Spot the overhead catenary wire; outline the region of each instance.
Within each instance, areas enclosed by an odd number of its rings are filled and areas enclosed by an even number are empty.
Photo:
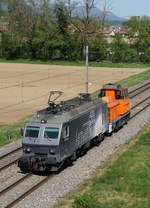
[[[24,100],[23,95],[22,96],[21,101],[17,103],[5,106],[0,108],[1,113],[4,114],[9,114],[12,110],[14,108],[18,106],[21,106],[18,108],[22,107],[21,108],[21,110],[25,110],[25,109],[29,109],[32,107],[25,107],[25,108],[21,105],[23,104],[27,104],[26,105],[33,101],[38,100],[36,99],[40,99],[45,96],[45,97],[49,95],[48,94],[49,92],[46,93],[40,96],[36,97],[35,97],[31,99]],[[47,80],[51,78],[55,78],[68,76],[74,74],[76,74],[80,72],[80,70],[77,70],[69,73],[67,72],[64,74],[60,75],[56,75],[48,77],[43,77],[45,78],[38,79],[31,81],[26,82],[22,82],[18,84],[13,85],[5,87],[2,88],[5,89],[18,86],[22,87],[28,84],[32,84],[33,83],[42,81]],[[46,102],[45,104],[41,104],[35,105],[34,103],[34,107],[37,106],[37,107],[44,106],[44,108],[47,104]],[[76,85],[77,84],[75,84],[70,87],[69,86],[70,91],[72,88],[73,90]],[[78,87],[80,86],[84,86],[84,82],[80,83],[78,83]],[[63,91],[68,90],[68,86],[66,88],[62,88]],[[20,109],[19,110],[17,109],[18,110],[13,110],[13,112],[17,112],[20,111]],[[95,67],[90,67],[90,69],[91,69]],[[95,82],[94,79],[93,82]],[[3,89],[1,88],[0,88],[1,90]],[[8,110],[9,109],[11,110]]]
[[[48,96],[48,93],[44,94],[38,97],[35,97],[31,99],[25,100],[24,103],[28,103],[41,98],[45,96]],[[10,105],[0,108],[0,110],[4,110],[10,108],[15,107],[22,104],[22,102],[20,102]]]
[[[67,75],[67,73],[65,74],[59,76],[59,75],[50,76],[39,79],[26,82],[22,82],[25,84],[23,85],[26,85],[38,82],[50,79],[51,78],[63,77]],[[2,87],[1,86],[0,90],[11,88],[18,87],[22,84],[18,83],[13,85]],[[70,74],[78,73],[80,71],[74,71],[76,72],[71,72]]]
[[[47,93],[37,97],[31,98],[33,99],[24,100],[24,102],[22,103],[23,102],[19,102],[15,104],[10,105],[0,108],[0,111],[3,110],[10,108],[12,108],[22,104],[25,104],[25,103],[28,104],[28,103],[41,98],[45,96],[48,96],[49,92],[47,92]],[[75,83],[73,86],[68,89],[73,89],[75,88],[73,87],[77,85]],[[67,87],[62,89],[63,90],[65,90],[69,88]],[[85,83],[81,84],[78,84],[78,86],[81,86]]]
[[[26,72],[20,73],[16,75],[7,76],[7,80],[9,78],[14,78],[28,74],[27,75],[33,74],[39,72],[41,72],[41,68],[40,70],[35,70],[31,72]],[[0,80],[6,79],[5,76],[4,78],[0,78]]]

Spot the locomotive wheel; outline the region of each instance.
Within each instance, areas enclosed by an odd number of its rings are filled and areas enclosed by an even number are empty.
[[[128,123],[128,119],[129,120],[126,116],[125,121],[125,125],[129,124]]]
[[[57,174],[59,174],[63,168],[63,166],[65,162],[66,161],[63,161],[59,163],[58,162],[57,166],[55,166],[51,167],[51,171]]]
[[[72,156],[70,158],[71,162],[75,161],[77,159],[77,155],[75,151]]]
[[[99,146],[100,144],[104,139],[104,135],[103,134],[99,134],[97,137],[96,141],[96,145]]]
[[[28,169],[26,164],[19,160],[18,162],[18,166],[20,169],[22,173],[26,173],[29,172],[29,169]]]
[[[108,131],[107,136],[111,137],[109,136],[112,136],[112,132],[109,133]]]

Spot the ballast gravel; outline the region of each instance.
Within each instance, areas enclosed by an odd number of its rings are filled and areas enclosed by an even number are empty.
[[[22,146],[21,145],[22,142],[20,138],[19,140],[15,141],[4,146],[0,148],[0,156],[2,156]]]
[[[26,208],[30,207],[43,208],[50,208],[64,197],[70,191],[76,188],[86,180],[90,178],[95,171],[97,167],[101,166],[104,162],[114,154],[116,150],[120,146],[125,143],[133,137],[136,136],[139,131],[146,125],[150,123],[150,106],[146,111],[140,114],[129,122],[126,126],[116,133],[115,133],[110,137],[106,137],[104,141],[98,147],[94,147],[87,152],[87,154],[81,157],[75,162],[73,166],[68,167],[58,174],[57,174],[46,183],[23,200],[13,207],[20,208]],[[142,98],[142,95],[140,98],[134,99],[133,105],[134,104]],[[5,147],[0,149],[5,153]],[[138,87],[130,88],[130,91]],[[27,186],[25,182],[21,185]],[[148,96],[149,92],[144,93]],[[10,143],[7,147],[11,147]],[[17,141],[17,146],[20,142]],[[143,85],[143,83],[139,85],[137,86]],[[12,144],[15,146],[15,143]],[[149,81],[143,82],[145,83]],[[20,193],[22,192],[20,189]],[[8,149],[7,150],[9,153]],[[18,193],[19,195],[19,190]]]

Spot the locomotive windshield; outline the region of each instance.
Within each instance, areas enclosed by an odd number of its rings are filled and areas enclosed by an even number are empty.
[[[37,138],[39,133],[40,127],[32,126],[27,126],[25,134],[25,137]]]
[[[54,139],[58,138],[59,128],[46,127],[44,133],[44,138],[50,139]]]

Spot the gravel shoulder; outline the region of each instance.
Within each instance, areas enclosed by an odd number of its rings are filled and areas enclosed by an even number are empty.
[[[8,153],[12,151],[13,150],[14,150],[18,148],[22,145],[22,140],[20,139],[18,140],[13,142],[5,145],[6,146],[0,147],[0,156],[4,156],[3,155]]]

